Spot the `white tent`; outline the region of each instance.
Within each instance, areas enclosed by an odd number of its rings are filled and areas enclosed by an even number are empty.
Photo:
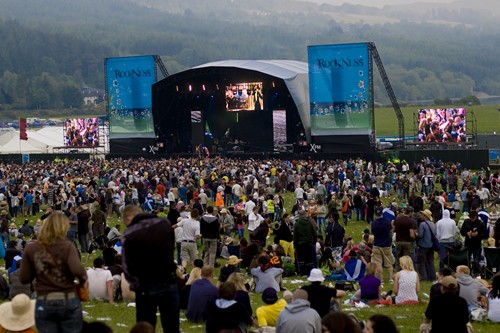
[[[11,128],[3,129],[0,130],[0,152],[3,154],[24,153],[22,154],[39,153],[53,153],[53,147],[61,147],[64,145],[63,128],[61,127],[51,126],[51,127],[40,128],[39,130],[27,130],[28,140],[20,140],[19,130]]]

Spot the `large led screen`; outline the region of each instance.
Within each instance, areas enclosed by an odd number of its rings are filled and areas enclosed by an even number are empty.
[[[137,56],[139,57],[106,58],[106,88],[108,104],[108,110],[110,139],[137,138],[155,138],[155,133],[152,112],[152,86],[157,80],[155,61],[153,56]]]
[[[311,135],[351,135],[370,134],[372,126],[371,122],[373,109],[371,91],[372,84],[370,54],[367,42],[354,44],[308,46],[309,81],[310,99]]]
[[[250,111],[263,110],[264,106],[263,96],[262,89],[262,82],[242,83],[230,84],[225,87],[226,109],[228,111],[234,112],[235,111]]]
[[[99,122],[98,118],[75,118],[73,119],[67,119],[65,122],[65,137],[64,142],[65,146],[72,147],[95,147],[99,146]]]
[[[418,117],[419,122],[418,127],[418,141],[421,142],[433,143],[448,142],[466,142],[466,108],[442,108],[440,109],[420,109]]]

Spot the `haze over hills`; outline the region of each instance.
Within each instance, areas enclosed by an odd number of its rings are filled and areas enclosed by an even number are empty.
[[[103,60],[107,57],[152,54],[160,55],[171,74],[210,61],[229,59],[287,59],[307,61],[307,45],[361,42],[372,41],[376,44],[399,100],[406,101],[447,97],[458,98],[480,91],[493,95],[500,95],[500,27],[497,23],[500,11],[497,0],[483,0],[472,2],[466,0],[417,2],[409,0],[355,0],[351,4],[335,0],[255,0],[251,2],[239,0],[112,0],[26,0],[20,1],[0,0],[0,105],[5,108],[56,108],[74,104],[79,96],[68,97],[69,93],[84,85],[100,88],[104,88]],[[388,102],[378,80],[374,91],[381,102]]]

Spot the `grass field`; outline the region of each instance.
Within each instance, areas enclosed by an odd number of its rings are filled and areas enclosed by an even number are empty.
[[[483,106],[472,106],[467,108],[468,113],[473,112],[477,122],[477,130],[478,134],[491,134],[495,131],[500,131],[500,112],[498,111],[499,107],[496,105],[485,105]],[[396,115],[393,108],[375,108],[375,127],[377,136],[398,136],[398,123]],[[415,122],[415,114],[419,108],[417,107],[403,107],[401,110],[404,116],[405,134],[407,136],[413,136],[416,125]],[[468,133],[470,133],[471,129],[468,122]],[[468,117],[468,121],[472,119],[470,115]]]
[[[419,327],[422,322],[422,317],[428,302],[428,295],[430,292],[431,283],[425,282],[421,284],[421,292],[418,294],[421,301],[420,305],[406,306],[390,306],[376,307],[372,306],[359,309],[353,306],[341,305],[342,311],[353,313],[360,319],[366,320],[372,315],[376,313],[386,314],[392,318],[396,323],[401,333],[419,332]],[[128,332],[135,322],[135,307],[129,307],[125,302],[119,302],[113,305],[107,303],[94,301],[82,304],[86,321],[101,321],[107,323],[116,333],[124,333]],[[361,242],[363,230],[368,227],[367,223],[354,221],[349,223],[346,229],[346,234],[353,237],[357,242]],[[181,311],[181,326],[182,332],[196,333],[200,333],[204,332],[204,326],[191,323],[186,320],[183,313]],[[474,323],[475,332],[488,333],[495,333],[499,331],[500,325],[489,323]],[[304,277],[293,277],[284,279],[284,286],[288,289],[292,291],[307,283]],[[254,311],[259,306],[263,304],[260,298],[260,294],[251,293],[251,300]],[[95,253],[89,257],[85,256],[82,260],[85,267],[91,267],[93,259],[101,253]],[[290,212],[293,201],[293,194],[288,192],[285,196],[286,208]],[[384,286],[385,291],[393,289],[386,275]],[[116,218],[112,218],[107,222],[112,225],[120,221]],[[18,217],[16,223],[21,226],[23,218]],[[213,282],[216,282],[218,275],[218,270],[217,268]],[[217,259],[221,265],[225,265],[225,260]],[[162,332],[160,325],[158,323],[157,331]]]

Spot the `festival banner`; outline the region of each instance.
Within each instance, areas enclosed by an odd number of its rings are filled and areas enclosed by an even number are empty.
[[[107,108],[109,123],[109,135],[110,139],[136,138],[154,138],[155,134],[152,111],[152,85],[157,81],[157,74],[154,56],[138,56],[135,57],[107,58],[105,63],[106,69],[106,84]]]
[[[370,134],[372,127],[371,123],[373,108],[371,92],[372,82],[372,71],[368,43],[308,46],[309,84],[310,98],[311,132],[312,136],[331,135],[357,135]]]

